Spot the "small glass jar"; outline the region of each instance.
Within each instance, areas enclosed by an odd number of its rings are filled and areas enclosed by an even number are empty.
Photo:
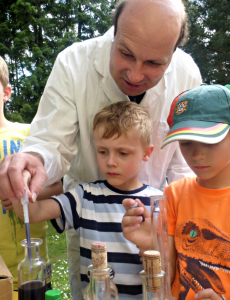
[[[31,243],[28,244],[26,239],[21,242],[21,244],[25,249],[25,258],[19,263],[18,268],[18,300],[45,300],[46,284],[46,261],[39,256],[39,246],[43,243],[42,239],[36,238],[31,238]]]
[[[90,281],[85,290],[84,296],[84,300],[118,300],[118,293],[117,288],[113,281],[113,280],[115,273],[111,266],[108,265],[107,268],[103,269],[95,269],[94,270],[93,265],[89,265],[88,268],[88,277]]]

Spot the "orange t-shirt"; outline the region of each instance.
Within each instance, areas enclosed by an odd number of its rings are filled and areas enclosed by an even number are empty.
[[[223,295],[226,299],[230,299],[230,207],[230,188],[220,189],[209,189],[199,186],[196,182],[196,177],[191,178],[185,178],[171,184],[166,188],[164,193],[167,197],[168,223],[168,234],[174,236],[175,246],[177,253],[176,275],[172,287],[172,293],[176,299],[194,300],[195,293],[204,288],[212,288],[219,296]]]

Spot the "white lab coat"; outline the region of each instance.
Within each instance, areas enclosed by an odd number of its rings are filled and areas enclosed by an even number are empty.
[[[113,27],[104,36],[74,44],[60,53],[57,58],[47,83],[36,115],[32,123],[30,135],[23,143],[22,151],[38,152],[43,156],[48,177],[46,186],[65,176],[65,189],[69,188],[71,180],[88,182],[103,178],[98,167],[92,132],[92,125],[95,114],[104,107],[116,102],[130,99],[120,91],[110,74],[109,69],[110,50],[113,37]],[[160,149],[163,140],[168,130],[167,119],[172,101],[181,92],[200,85],[201,77],[199,70],[192,58],[181,50],[177,49],[174,54],[171,62],[160,82],[154,87],[147,91],[141,103],[149,112],[154,122],[152,141],[155,147],[152,156],[147,163],[143,162],[139,176],[142,182],[163,190],[165,183],[166,174],[170,182],[192,174],[185,162],[179,150],[177,142],[167,145],[164,149]]]
[[[93,119],[96,113],[106,106],[124,100],[130,99],[120,91],[110,74],[109,68],[110,50],[113,37],[113,27],[104,36],[74,44],[60,53],[57,58],[47,83],[39,105],[38,111],[32,123],[30,135],[23,143],[22,152],[38,152],[43,156],[48,177],[47,186],[65,176],[64,185],[65,192],[71,187],[74,181],[81,182],[89,182],[103,178],[98,167],[93,139],[92,128]],[[168,145],[163,149],[159,149],[168,130],[167,119],[172,101],[181,92],[200,85],[201,81],[201,76],[198,68],[190,56],[181,50],[177,49],[165,74],[157,86],[147,91],[141,103],[149,112],[154,122],[152,141],[155,147],[149,162],[143,162],[139,176],[141,182],[151,185],[156,188],[164,190],[166,174],[170,182],[193,174],[186,164],[180,152],[177,141]],[[72,300],[81,300],[79,269],[79,239],[71,229],[67,234],[68,258]]]

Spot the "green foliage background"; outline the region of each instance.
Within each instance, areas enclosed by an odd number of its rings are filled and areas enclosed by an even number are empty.
[[[185,0],[189,17],[190,37],[185,47],[183,47],[186,52],[190,53],[200,68],[204,83],[220,84],[225,85],[230,83],[230,0],[223,0],[219,1],[213,0]]]
[[[110,12],[114,7],[116,0],[54,0],[0,0],[0,54],[6,61],[9,67],[10,73],[10,82],[13,92],[11,99],[5,106],[5,111],[6,117],[12,121],[30,123],[36,113],[39,102],[41,96],[55,60],[58,53],[74,42],[79,42],[86,39],[101,35],[111,26],[111,17]]]

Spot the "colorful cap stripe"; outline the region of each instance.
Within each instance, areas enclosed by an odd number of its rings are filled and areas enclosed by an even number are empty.
[[[188,127],[183,128],[172,131],[167,135],[166,139],[171,137],[172,136],[180,134],[186,134],[190,133],[191,134],[208,135],[213,135],[218,134],[224,130],[227,126],[230,126],[227,124],[223,124],[221,123],[214,126],[207,128]]]

